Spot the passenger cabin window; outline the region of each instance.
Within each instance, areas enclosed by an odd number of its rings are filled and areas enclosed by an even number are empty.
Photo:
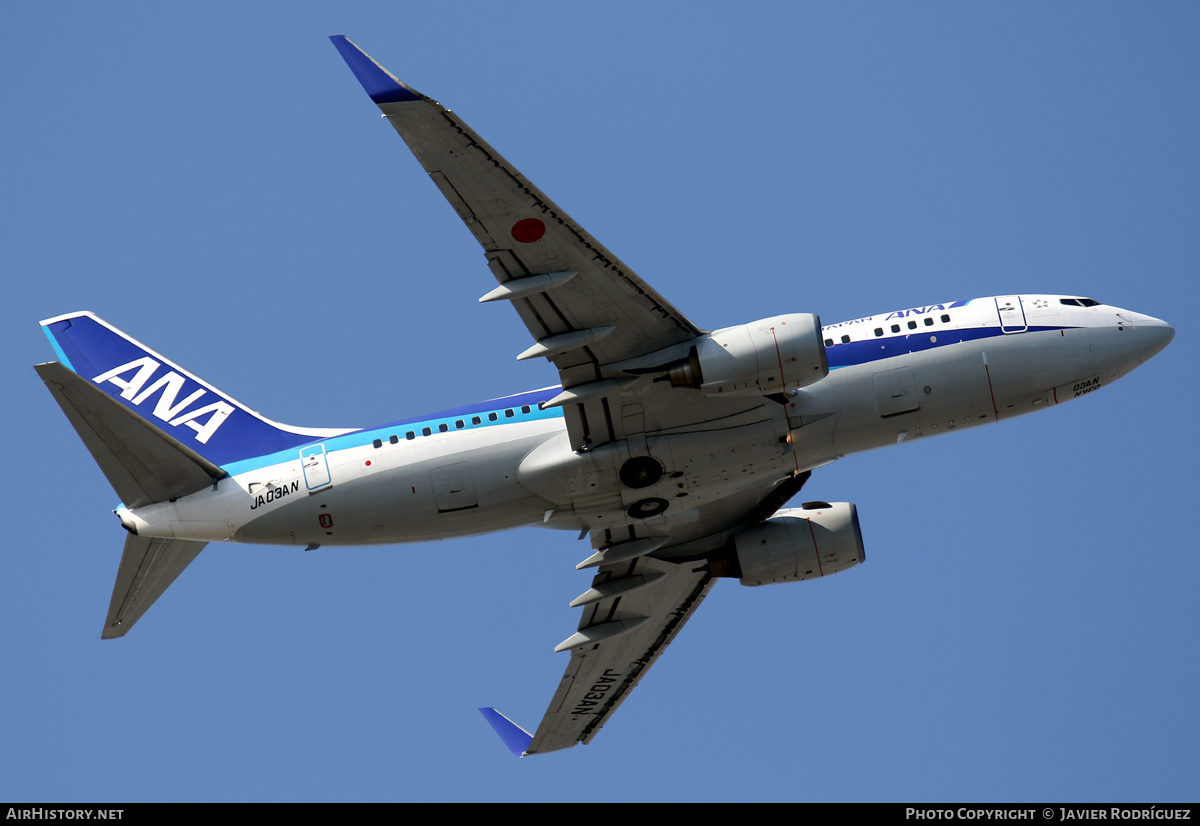
[[[521,407],[521,412],[524,414],[528,414],[531,412],[531,408],[529,405],[525,405]]]
[[[916,321],[915,320],[912,320],[908,321],[907,325],[909,329],[916,329],[918,325]]]
[[[924,322],[925,326],[933,326],[934,322],[934,320],[930,317],[925,317]]]
[[[374,448],[381,448],[383,442],[379,439],[375,439],[372,443]]]
[[[890,328],[892,333],[899,333],[901,329],[899,324],[892,324]]]
[[[882,328],[875,328],[874,333],[875,336],[878,337],[883,336],[884,332]]]
[[[824,340],[824,344],[826,348],[833,346],[834,343],[832,338],[827,338]]]
[[[488,421],[494,422],[498,420],[498,416],[496,412],[492,412],[488,414]]]
[[[399,439],[397,435],[390,435],[389,438],[389,443],[394,445],[398,443]]]
[[[841,343],[849,343],[851,339],[848,335],[845,335],[841,336]]]
[[[479,416],[473,416],[470,422],[474,425],[479,425],[483,422]]]
[[[448,432],[449,427],[446,423],[442,423],[438,425],[438,431],[442,433]]]
[[[456,420],[455,425],[456,429],[462,429],[466,426],[464,420]]]
[[[950,316],[947,314],[943,314],[940,318],[940,320],[944,323],[949,323],[950,321]]]
[[[510,418],[514,417],[515,414],[513,409],[506,409],[505,412],[505,416],[506,418]]]
[[[408,431],[405,435],[406,440],[411,440],[415,439],[415,432],[411,431]]]
[[[425,436],[429,436],[433,433],[430,427],[424,427],[422,430],[422,435]]]

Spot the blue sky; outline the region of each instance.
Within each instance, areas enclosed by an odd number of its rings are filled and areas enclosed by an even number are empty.
[[[0,569],[5,701],[0,717],[0,798],[54,801],[237,800],[1195,800],[1200,794],[1200,738],[1194,436],[1198,176],[1200,7],[1183,3],[664,4],[213,4],[181,9],[165,4],[7,3],[0,14],[11,41],[0,56],[3,145],[3,421],[15,454],[5,486],[9,531]],[[1004,424],[844,460],[815,474],[805,494],[858,503],[869,557],[864,565],[823,581],[752,589],[724,581],[591,747],[514,761],[474,709],[493,704],[529,727],[541,717],[566,660],[551,650],[578,622],[567,602],[587,586],[574,536],[535,529],[433,544],[357,549],[210,546],[126,639],[98,640],[124,535],[111,512],[117,499],[29,366],[53,357],[36,321],[72,310],[92,310],[270,417],[305,426],[368,425],[555,383],[550,365],[515,362],[529,337],[510,308],[475,303],[493,284],[477,246],[361,90],[326,37],[344,32],[411,85],[451,107],[582,224],[699,325],[712,329],[782,312],[818,312],[827,323],[927,303],[1017,292],[1072,292],[1168,319],[1179,333],[1169,349],[1131,376],[1078,402]]]

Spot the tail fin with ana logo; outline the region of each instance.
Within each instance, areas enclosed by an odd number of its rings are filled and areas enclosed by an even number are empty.
[[[217,466],[283,450],[344,432],[349,429],[319,429],[294,427],[269,420],[89,312],[76,312],[40,322],[63,365],[147,424]]]
[[[40,322],[61,361],[43,364],[35,368],[128,509],[169,501],[198,492],[228,476],[224,465],[295,447],[348,431],[298,428],[276,423],[257,413],[93,315],[83,311]],[[102,636],[106,639],[123,636],[205,547],[202,541],[129,535],[126,541]]]

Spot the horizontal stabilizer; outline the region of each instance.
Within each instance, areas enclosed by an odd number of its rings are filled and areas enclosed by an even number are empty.
[[[111,639],[125,635],[138,620],[195,558],[207,543],[187,540],[141,537],[131,535],[127,537],[101,639]]]
[[[514,755],[520,758],[524,755],[532,739],[531,735],[515,723],[494,708],[487,707],[478,709]]]
[[[181,497],[205,488],[227,475],[225,471],[160,429],[151,425],[92,383],[74,373],[62,364],[54,362],[34,366],[125,506],[133,508]]]

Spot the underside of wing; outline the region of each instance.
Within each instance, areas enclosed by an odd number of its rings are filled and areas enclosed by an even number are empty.
[[[698,329],[564,212],[450,110],[402,83],[345,37],[331,38],[369,95],[402,138],[485,251],[491,270],[503,287],[484,298],[511,300],[540,346],[532,355],[549,355],[561,368],[595,359],[602,364],[634,357],[695,336]]]
[[[615,536],[612,530],[592,531],[592,543],[597,553],[580,563],[581,568],[596,567],[597,571],[590,588],[570,603],[583,609],[577,633],[560,643],[555,650],[570,652],[571,658],[544,716],[525,753],[530,754],[554,751],[590,742],[675,637],[712,588],[718,576],[737,576],[736,568],[721,562],[728,556],[730,535],[735,531],[763,521],[800,490],[811,474],[803,473],[766,490],[750,491],[732,497],[726,508],[707,508],[685,527],[678,526],[670,537],[644,527],[630,527],[626,535]]]
[[[563,405],[573,447],[580,449],[621,438],[621,414],[609,400],[616,392],[629,391],[633,380],[605,367],[686,343],[702,331],[573,220],[457,116],[432,99],[408,87],[343,36],[331,38],[358,79],[481,246],[499,286],[482,297],[481,301],[509,301],[525,324],[535,343],[517,358],[548,358],[557,366],[566,395],[558,402]],[[644,391],[649,378],[638,387]]]
[[[704,564],[671,563],[642,556],[629,562],[602,566],[590,589],[572,603],[585,609],[579,632],[559,645],[559,650],[571,650],[571,659],[546,712],[527,749],[528,754],[550,752],[589,742],[666,648],[712,587],[714,580]]]

